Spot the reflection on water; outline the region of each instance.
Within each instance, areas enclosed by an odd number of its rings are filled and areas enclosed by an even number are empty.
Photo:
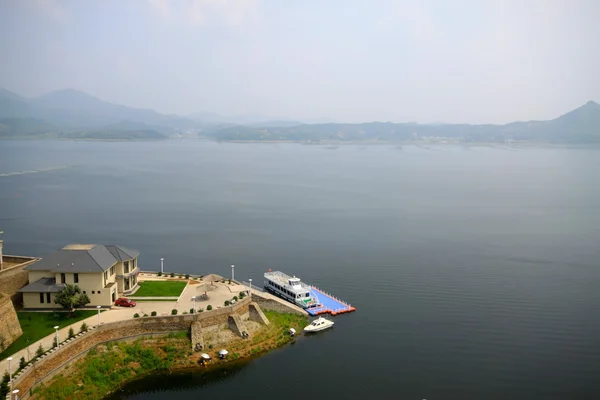
[[[214,365],[209,368],[204,368],[200,367],[186,370],[167,373],[163,372],[150,375],[126,384],[120,389],[106,398],[108,400],[135,399],[145,399],[152,398],[162,392],[188,392],[187,396],[183,393],[177,393],[178,399],[196,398],[197,394],[192,390],[222,382],[231,379],[242,370],[248,361],[238,361],[220,365]],[[156,398],[164,398],[164,396],[159,396]]]

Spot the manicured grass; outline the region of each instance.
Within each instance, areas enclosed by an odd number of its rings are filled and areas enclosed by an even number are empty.
[[[96,310],[78,310],[72,315],[66,312],[16,312],[23,332],[21,336],[0,354],[0,360],[5,358],[50,334],[55,332],[53,327],[58,325],[61,329],[76,322],[97,314]],[[31,354],[33,357],[37,348],[30,348]],[[75,333],[79,333],[79,326],[74,328]]]
[[[179,281],[145,281],[139,283],[140,287],[131,297],[158,297],[162,296],[167,297],[176,297],[180,295],[186,286],[187,282]]]

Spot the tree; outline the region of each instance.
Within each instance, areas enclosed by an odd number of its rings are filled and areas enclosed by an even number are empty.
[[[10,389],[9,387],[10,377],[10,376],[7,370],[4,375],[1,383],[0,384],[0,395],[3,398],[7,395]]]
[[[75,336],[74,331],[72,327],[70,327],[68,333],[68,337],[69,339],[74,337]]]
[[[86,332],[88,329],[87,324],[84,322],[83,322],[80,328],[80,332]]]
[[[78,285],[65,284],[67,285],[59,292],[57,294],[55,298],[54,303],[60,305],[67,310],[72,313],[78,308],[87,305],[90,301],[89,297],[81,292],[81,290]]]
[[[36,354],[38,357],[44,354],[44,350],[42,345],[40,342],[38,349],[36,350]]]
[[[25,368],[27,363],[26,362],[24,357],[21,357],[19,364],[19,369],[23,369]]]

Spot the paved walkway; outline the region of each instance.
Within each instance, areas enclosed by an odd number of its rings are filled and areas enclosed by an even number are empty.
[[[131,319],[135,313],[151,315],[151,311],[156,311],[158,315],[171,315],[172,309],[177,309],[179,315],[195,306],[196,310],[200,308],[206,309],[209,304],[215,309],[223,307],[226,300],[230,300],[235,296],[239,295],[239,291],[234,293],[229,289],[238,289],[237,285],[229,285],[225,283],[203,283],[197,284],[188,284],[181,295],[178,301],[159,302],[139,301],[135,308],[126,308],[114,307],[101,313],[100,318],[100,324]],[[20,358],[25,357],[26,362],[35,357],[35,352],[41,343],[45,350],[53,345],[55,334],[53,333],[36,342],[12,355],[12,369],[13,375],[18,368]],[[70,326],[77,334],[84,320],[89,327],[98,325],[98,315],[90,317],[59,329],[59,341],[65,340],[68,336]],[[0,362],[0,375],[4,375],[4,371],[8,371],[8,361],[5,359]],[[208,300],[194,302],[191,298],[205,293],[209,296]]]

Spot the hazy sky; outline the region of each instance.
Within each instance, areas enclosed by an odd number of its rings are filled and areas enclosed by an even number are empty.
[[[300,119],[326,117],[341,121],[391,121],[497,123],[519,120],[553,118],[590,100],[600,101],[600,0],[529,0],[351,1],[298,0],[112,1],[0,0],[0,86],[29,97],[62,88],[75,88],[111,102],[181,114],[206,111],[230,115],[262,115]]]

